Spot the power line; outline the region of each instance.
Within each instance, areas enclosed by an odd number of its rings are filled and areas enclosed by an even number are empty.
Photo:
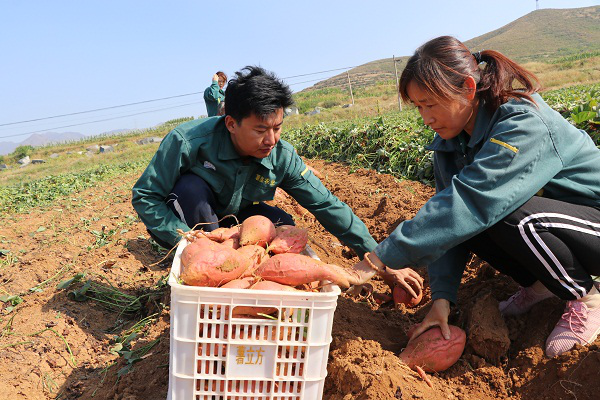
[[[52,119],[101,111],[125,107],[153,102],[201,94],[204,92],[194,92],[185,94],[170,96],[161,98],[142,101],[118,105],[94,109],[45,117],[7,123],[0,124],[0,127],[5,127],[15,125]],[[346,67],[314,72],[286,77],[281,79],[288,79],[319,74],[356,68],[358,66],[349,66],[351,67]],[[106,119],[78,124],[69,125],[50,129],[57,129],[104,121],[126,117],[126,116],[116,118]],[[290,86],[323,80],[321,78],[317,79],[306,81],[290,83]],[[0,137],[3,138],[18,136],[42,131],[46,129],[36,131]],[[386,59],[372,62],[367,64],[376,64],[390,62]],[[129,115],[128,116],[143,114],[147,112],[143,112]],[[173,108],[175,107],[163,108],[156,111]],[[202,101],[190,104],[198,104],[204,102]]]
[[[340,68],[324,71],[316,72],[298,75],[293,76],[284,78],[281,79],[289,79],[299,77],[307,76],[312,75],[329,72],[337,71],[341,70],[345,70],[353,68],[357,68],[354,66],[350,67]]]
[[[40,118],[22,121],[0,124],[0,126],[5,126],[18,124],[50,119],[81,114],[100,111],[141,104],[169,99],[188,96],[195,95],[203,93],[204,92],[195,92],[186,94],[171,96],[162,98],[143,101],[114,106],[101,108],[90,110],[71,113]]]
[[[39,130],[22,133],[18,134],[2,136],[0,139],[19,136],[41,132],[55,129],[59,129],[89,124],[108,121],[132,116],[170,109],[181,107],[194,104],[198,104],[201,102],[194,102],[181,105],[165,108],[158,110],[147,111],[143,112],[126,115],[117,117],[104,119],[82,123],[75,124],[62,126]]]
[[[183,106],[191,103],[182,103],[178,102],[171,104],[165,104],[161,106],[156,105],[149,108],[147,107],[126,111],[120,111],[108,113],[106,114],[81,116],[64,120],[62,123],[69,123],[73,122],[89,120],[91,118],[107,117],[118,116],[122,116],[126,113],[138,112],[147,111],[160,111],[166,108],[163,107],[172,107],[181,105]],[[47,126],[47,122],[42,122],[36,124],[30,125],[29,128],[30,129],[42,126]],[[14,130],[15,128],[11,126],[7,126],[3,127],[0,127],[0,131]],[[203,101],[199,101],[198,104],[205,102]]]

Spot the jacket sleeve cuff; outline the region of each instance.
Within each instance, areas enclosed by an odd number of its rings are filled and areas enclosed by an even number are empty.
[[[450,292],[440,291],[435,291],[437,292],[432,292],[431,299],[432,302],[438,299],[443,299],[448,300],[451,304],[455,305],[457,302],[457,294],[455,291],[454,293]]]
[[[401,251],[397,248],[393,241],[389,237],[381,242],[375,249],[375,253],[386,266],[392,269],[398,269],[402,268],[410,263],[403,255]]]

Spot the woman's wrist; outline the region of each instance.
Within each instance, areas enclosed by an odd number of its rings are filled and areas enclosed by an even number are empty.
[[[366,252],[364,256],[364,259],[367,265],[376,272],[376,273],[381,274],[385,272],[386,266],[379,258],[376,254],[370,252]]]

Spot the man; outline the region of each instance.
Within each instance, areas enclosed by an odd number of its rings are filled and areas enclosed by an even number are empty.
[[[223,89],[227,81],[227,76],[223,71],[219,71],[213,75],[211,85],[205,89],[203,97],[206,105],[208,117],[216,116],[219,115],[219,108],[220,104],[224,102],[225,96]]]
[[[280,139],[284,109],[293,103],[290,88],[272,74],[259,67],[246,67],[229,82],[226,92],[227,102],[226,115],[222,117],[191,121],[178,126],[164,138],[156,154],[134,187],[132,203],[153,238],[164,247],[174,247],[180,239],[176,229],[187,231],[198,223],[205,223],[201,228],[208,232],[219,227],[219,219],[231,214],[236,215],[240,222],[252,215],[264,215],[275,223],[294,224],[292,217],[282,210],[263,203],[273,199],[277,186],[285,191],[315,216],[328,231],[350,247],[361,257],[377,245],[364,224],[347,205],[333,195],[304,163],[289,143]]]

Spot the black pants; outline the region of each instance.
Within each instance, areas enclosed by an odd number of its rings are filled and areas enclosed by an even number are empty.
[[[211,231],[219,227],[226,227],[233,226],[237,221],[233,218],[227,218],[218,223],[219,218],[214,211],[215,207],[215,194],[204,180],[195,174],[190,173],[182,175],[167,198],[166,203],[178,218],[191,228],[202,222],[196,229],[202,229],[206,231]],[[275,224],[295,225],[292,216],[279,208],[261,202],[249,206],[239,211],[236,216],[239,223],[253,215],[262,215],[268,218]],[[152,238],[160,245],[166,248],[172,247],[155,236],[152,232],[148,231]]]
[[[578,299],[586,295],[593,285],[591,275],[600,275],[600,208],[577,205],[540,197],[534,197],[521,207],[498,223],[465,243],[470,250],[499,271],[510,276],[522,286],[529,286],[538,280],[557,296],[566,300]]]

